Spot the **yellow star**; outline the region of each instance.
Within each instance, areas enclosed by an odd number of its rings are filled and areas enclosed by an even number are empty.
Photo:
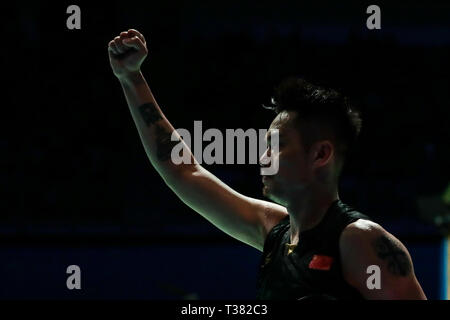
[[[285,244],[287,248],[287,255],[289,255],[293,252],[297,245],[298,244],[291,244],[287,243]]]

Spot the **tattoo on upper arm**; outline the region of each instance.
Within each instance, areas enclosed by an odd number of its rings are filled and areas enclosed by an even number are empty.
[[[156,107],[153,103],[145,103],[139,107],[139,110],[147,126],[149,126],[162,119],[162,117],[160,113]]]
[[[385,236],[380,236],[374,241],[373,245],[376,253],[378,257],[387,262],[388,266],[388,270],[394,275],[406,276],[410,274],[412,270],[412,267],[409,259],[405,251],[395,242],[391,239]]]
[[[170,159],[172,150],[181,140],[178,138],[174,141],[171,140],[171,132],[170,132],[162,125],[157,125],[155,129],[156,138],[157,158],[161,161],[166,161]]]

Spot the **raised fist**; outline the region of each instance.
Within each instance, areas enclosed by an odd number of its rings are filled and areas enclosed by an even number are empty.
[[[145,38],[141,33],[134,29],[130,29],[127,31],[121,32],[120,35],[111,40],[108,45],[108,50],[110,62],[114,75],[119,78],[130,76],[140,72],[140,68],[148,53]]]

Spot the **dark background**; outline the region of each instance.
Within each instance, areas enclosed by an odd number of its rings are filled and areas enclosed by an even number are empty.
[[[275,114],[262,108],[261,104],[269,102],[273,87],[286,76],[300,75],[316,83],[338,89],[350,96],[362,111],[364,123],[358,146],[345,168],[340,187],[341,199],[376,220],[406,244],[413,258],[417,276],[429,298],[442,298],[445,289],[442,274],[449,209],[441,197],[450,181],[449,121],[450,117],[450,3],[443,2],[380,4],[382,30],[366,29],[368,2],[348,3],[326,1],[240,2],[86,1],[40,2],[5,4],[3,11],[2,69],[4,78],[3,85],[2,186],[0,228],[3,284],[0,298],[145,298],[156,299],[201,298],[253,298],[259,252],[225,235],[183,204],[164,184],[146,157],[119,83],[110,70],[107,49],[107,43],[122,31],[134,28],[145,34],[150,52],[142,70],[159,104],[174,127],[192,129],[194,120],[202,120],[204,132],[207,128],[267,128]],[[246,195],[262,198],[258,165],[204,165],[234,189]],[[77,263],[83,271],[84,290],[75,292],[65,289],[65,267]],[[66,8],[73,3],[81,7],[81,30],[68,30]]]

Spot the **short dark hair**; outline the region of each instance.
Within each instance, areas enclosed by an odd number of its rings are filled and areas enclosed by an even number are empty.
[[[303,146],[308,153],[313,143],[322,139],[329,139],[334,143],[336,151],[343,160],[348,156],[349,151],[353,148],[361,129],[362,122],[360,111],[355,107],[350,105],[349,99],[335,90],[322,87],[311,83],[302,78],[294,77],[289,77],[284,80],[275,88],[273,96],[269,105],[262,105],[267,109],[272,109],[278,114],[284,111],[296,111],[298,115],[299,128],[303,141]]]

